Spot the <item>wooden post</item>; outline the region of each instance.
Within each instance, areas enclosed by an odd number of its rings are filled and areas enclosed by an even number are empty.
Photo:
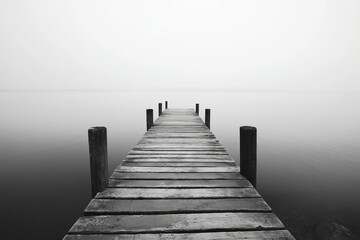
[[[255,127],[247,126],[243,126],[241,127],[240,128],[240,173],[247,178],[254,187],[256,187],[256,183],[257,161],[257,130]]]
[[[210,109],[205,109],[205,124],[210,130]]]
[[[94,198],[97,193],[103,191],[106,187],[108,179],[108,166],[107,143],[107,133],[105,127],[93,127],[88,130],[89,149],[90,159],[91,181],[92,197]]]
[[[165,101],[165,109],[169,108],[168,107],[168,101]]]
[[[162,114],[162,103],[159,103],[158,106],[158,113],[160,117]]]
[[[196,103],[196,114],[199,115],[199,103]]]
[[[147,132],[153,125],[153,109],[147,109],[146,112],[146,116],[147,128]]]

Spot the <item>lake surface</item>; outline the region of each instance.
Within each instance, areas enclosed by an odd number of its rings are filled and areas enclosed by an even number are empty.
[[[213,132],[235,160],[239,162],[239,127],[243,125],[252,125],[258,128],[258,190],[275,212],[294,235],[299,239],[316,239],[319,224],[336,223],[345,227],[356,236],[360,237],[360,123],[360,93],[336,93],[274,92],[270,93],[218,92],[207,93],[201,92],[60,92],[0,92],[1,125],[0,152],[1,165],[0,170],[2,195],[0,201],[2,208],[2,235],[4,239],[61,239],[81,214],[91,198],[90,187],[90,172],[87,139],[87,129],[94,126],[106,126],[108,131],[109,170],[110,174],[121,162],[146,131],[145,109],[152,108],[157,116],[157,103],[167,100],[170,107],[193,108],[196,102],[200,103],[201,116],[204,120],[204,108],[211,108],[211,128]]]

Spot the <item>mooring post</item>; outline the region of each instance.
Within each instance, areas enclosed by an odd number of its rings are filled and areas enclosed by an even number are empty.
[[[147,109],[146,112],[146,116],[147,128],[147,132],[153,125],[153,109]]]
[[[196,111],[196,114],[199,115],[199,103],[196,103],[196,109],[195,107]]]
[[[92,197],[94,198],[97,193],[103,191],[106,187],[108,179],[108,165],[107,142],[107,133],[105,127],[93,127],[88,130],[89,149],[90,159],[91,181]]]
[[[168,101],[165,101],[165,109],[169,108],[168,107]]]
[[[256,187],[256,183],[257,161],[257,130],[255,127],[247,126],[243,126],[241,127],[240,128],[240,173],[247,178],[254,187]]]
[[[159,103],[158,106],[158,113],[160,117],[162,114],[162,103]]]
[[[210,109],[205,109],[205,124],[210,130]]]

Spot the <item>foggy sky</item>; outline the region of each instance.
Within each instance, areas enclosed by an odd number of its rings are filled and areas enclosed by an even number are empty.
[[[183,0],[179,1],[163,0],[140,1],[136,0],[103,0],[99,1],[83,0],[1,0],[0,8],[0,90],[65,89],[152,90],[230,90],[253,91],[314,90],[328,91],[347,90],[360,91],[360,0],[303,0],[299,1],[279,0],[251,0],[243,1]]]

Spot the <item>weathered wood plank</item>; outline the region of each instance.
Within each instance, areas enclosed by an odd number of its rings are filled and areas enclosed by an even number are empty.
[[[212,132],[207,128],[196,128],[198,129],[192,128],[166,128],[160,127],[162,128],[155,128],[149,129],[148,133],[150,134],[153,133],[204,133],[211,134]]]
[[[180,114],[173,115],[169,115],[167,114],[162,116],[156,119],[159,121],[170,120],[184,120],[189,119],[189,121],[198,121],[202,119],[198,117],[198,116],[189,114],[179,115]]]
[[[154,215],[116,215],[90,216],[80,217],[70,230],[69,233],[127,233],[176,232],[227,230],[229,231],[252,230],[275,229],[281,229],[285,227],[278,218],[272,213],[240,213],[215,213],[193,214],[176,214]]]
[[[236,172],[240,171],[240,170],[238,166],[234,167],[136,167],[120,166],[115,169],[115,171],[122,172],[155,172],[159,173],[164,172],[172,173],[181,172],[193,172],[197,173],[202,172]]]
[[[157,132],[152,131],[145,133],[144,137],[165,137],[163,138],[172,137],[176,137],[180,138],[185,137],[200,138],[204,137],[213,138],[215,137],[214,134],[210,133],[182,133],[164,132]]]
[[[96,235],[68,235],[62,240],[166,240],[170,239],[175,240],[213,240],[217,239],[238,240],[256,240],[295,240],[295,238],[291,235],[289,231],[285,230],[269,230],[265,231],[244,231],[222,232],[216,232],[194,233],[177,233],[155,234],[138,234],[134,235],[124,234],[118,234]]]
[[[206,145],[182,144],[184,145],[174,144],[139,144],[135,146],[134,146],[133,150],[149,150],[147,151],[154,150],[163,150],[176,151],[181,150],[188,151],[186,150],[192,151],[196,150],[197,151],[206,151],[213,150],[222,151],[226,151],[224,147],[222,146]]]
[[[110,179],[108,183],[108,187],[129,187],[136,188],[134,187],[147,188],[222,188],[226,187],[235,188],[253,187],[248,180],[137,180],[131,179],[133,180],[128,180]]]
[[[218,180],[224,179],[222,180],[231,179],[246,179],[239,173],[231,173],[233,172],[227,173],[145,173],[123,172],[118,172],[114,171],[110,178],[115,179],[146,179],[150,180],[155,179],[162,179],[166,180],[167,179],[172,180],[170,179],[176,180],[187,179],[191,180],[202,179],[206,180],[207,179],[220,179]]]
[[[133,150],[136,151],[144,151],[163,152],[167,152],[172,151],[177,152],[175,151],[182,152],[187,152],[196,151],[201,153],[202,152],[210,152],[212,151],[217,152],[221,152],[226,153],[226,151],[225,149],[208,147],[197,147],[199,148],[193,147],[185,147],[185,146],[181,148],[177,147],[167,146],[168,147],[162,146],[163,147],[157,146],[153,146],[151,147],[134,147]]]
[[[174,125],[179,126],[203,126],[203,123],[199,121],[200,122],[184,122],[186,121],[182,122],[180,121],[164,122],[166,121],[162,122],[157,122],[155,121],[154,125],[157,126],[176,126]]]
[[[107,188],[103,191],[98,193],[95,198],[108,198],[131,199],[141,199],[145,198],[156,199],[165,199],[204,198],[241,198],[260,197],[257,191],[253,188],[203,188],[189,189],[167,188]]]
[[[177,214],[182,213],[198,213],[221,212],[269,212],[271,209],[262,198],[240,198],[238,199],[155,199],[157,200],[149,199],[138,200],[118,199],[93,199],[88,205],[85,210],[85,215],[95,215],[126,214],[168,214],[173,213]]]
[[[214,139],[200,139],[190,138],[186,139],[182,138],[142,138],[139,143],[140,144],[187,144],[200,145],[200,144],[204,145],[208,145],[208,146],[212,145],[221,146],[221,145],[218,140]]]
[[[191,158],[180,158],[182,159],[176,158],[132,158],[122,161],[125,162],[167,162],[171,163],[172,162],[178,162],[183,163],[187,162],[196,163],[222,163],[227,162],[232,163],[236,162],[232,159],[213,159]]]
[[[154,151],[140,150],[133,150],[129,152],[129,155],[175,155],[173,156],[180,155],[214,155],[229,156],[229,154],[223,151],[185,151],[181,150],[175,151],[166,151],[168,150],[162,151],[158,151],[152,150]]]
[[[138,162],[124,161],[121,166],[136,167],[228,167],[230,166],[235,167],[237,166],[235,162],[200,162],[202,163],[194,162]]]
[[[154,138],[156,139],[146,138],[142,139],[142,140],[150,142],[152,141],[154,142],[169,141],[173,141],[180,140],[186,142],[197,142],[201,143],[214,142],[218,142],[218,140],[213,138],[188,138],[190,139],[184,138],[186,139],[179,137],[177,140],[176,135],[175,137],[170,139],[166,138]]]
[[[176,130],[198,130],[212,132],[204,125],[202,126],[153,126],[150,131],[155,130],[169,130],[167,129]]]
[[[142,158],[146,159],[153,158],[153,159],[158,158],[158,159],[162,158],[171,159],[169,158],[176,159],[218,159],[231,160],[233,159],[228,156],[230,155],[129,155],[128,154],[127,159],[138,159]]]
[[[215,139],[215,136],[205,136],[207,135],[199,136],[195,136],[179,134],[175,135],[176,134],[169,134],[167,135],[169,136],[165,137],[160,134],[154,134],[150,135],[147,135],[142,138],[159,139],[165,139],[163,138],[170,139],[175,138],[180,139],[178,138],[187,139]]]

